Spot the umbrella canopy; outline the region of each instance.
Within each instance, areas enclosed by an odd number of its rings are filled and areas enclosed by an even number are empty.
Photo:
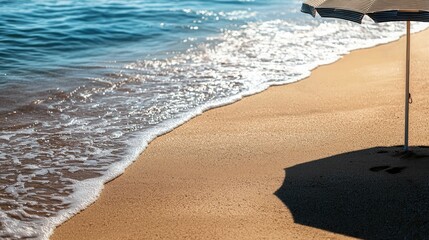
[[[425,0],[344,0],[309,0],[302,4],[301,11],[315,16],[316,12],[323,17],[330,17],[344,19],[359,23],[361,23],[364,15],[367,15],[376,22],[403,21],[420,21],[429,22],[429,1]]]
[[[362,19],[366,15],[378,23],[382,22],[399,21],[407,21],[406,64],[405,98],[405,123],[404,146],[405,153],[409,150],[408,145],[408,138],[409,106],[411,95],[409,91],[410,65],[410,21],[429,22],[429,0],[308,0],[302,4],[301,11],[310,14],[315,17],[317,13],[323,17],[344,19],[358,23],[362,23]]]

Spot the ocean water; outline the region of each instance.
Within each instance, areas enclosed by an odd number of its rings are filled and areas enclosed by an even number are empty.
[[[272,85],[291,83],[307,77],[312,69],[320,65],[333,62],[351,50],[368,47],[398,39],[406,31],[403,23],[375,24],[368,19],[361,25],[340,20],[315,18],[299,13],[301,0],[150,0],[124,1],[114,0],[0,0],[0,239],[24,238],[47,239],[55,227],[95,201],[103,187],[103,183],[119,175],[155,137],[172,129],[208,109],[238,100],[244,96],[260,92]],[[413,31],[423,30],[428,25],[417,23],[413,25]]]

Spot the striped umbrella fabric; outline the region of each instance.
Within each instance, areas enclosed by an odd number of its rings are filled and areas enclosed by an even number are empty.
[[[315,16],[317,12],[320,16],[325,17],[339,18],[359,23],[361,23],[364,15],[367,15],[376,22],[403,21],[412,21],[429,22],[429,0],[309,0],[302,4],[301,11]]]
[[[409,91],[410,67],[410,29],[411,21],[429,22],[429,0],[308,0],[302,4],[301,11],[310,14],[314,17],[318,14],[322,17],[343,19],[358,23],[362,23],[362,20],[365,15],[369,16],[374,22],[378,23],[396,21],[407,21],[406,52],[405,101],[405,116],[404,153],[409,151],[408,141],[409,117],[409,106],[411,95]]]

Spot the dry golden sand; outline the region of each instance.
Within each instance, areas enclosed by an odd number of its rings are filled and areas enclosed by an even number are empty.
[[[297,83],[272,88],[233,104],[208,111],[169,133],[154,140],[135,163],[121,176],[106,185],[100,198],[91,206],[55,230],[52,239],[282,239],[326,239],[392,237],[388,231],[413,231],[418,233],[427,229],[427,220],[412,213],[427,211],[413,209],[400,213],[410,205],[419,206],[429,195],[417,196],[419,191],[427,194],[427,180],[422,175],[422,168],[427,174],[428,165],[422,160],[405,160],[390,156],[399,148],[371,148],[378,146],[390,146],[402,144],[403,136],[405,41],[401,40],[369,49],[355,51],[333,64],[320,67],[313,71],[311,77]],[[429,145],[429,128],[427,120],[429,116],[429,31],[412,35],[411,89],[413,100],[410,117],[410,145]],[[407,167],[397,175],[385,171],[395,167]],[[390,166],[385,169],[369,168],[383,166]],[[406,202],[409,195],[413,202]],[[416,230],[413,226],[422,227]]]

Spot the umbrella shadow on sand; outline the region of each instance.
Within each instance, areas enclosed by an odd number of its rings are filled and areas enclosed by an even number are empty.
[[[429,147],[413,147],[413,154],[404,155],[400,154],[401,147],[377,147],[337,155],[301,164],[285,169],[286,173],[284,183],[275,193],[291,212],[296,223],[362,239],[429,239]]]

